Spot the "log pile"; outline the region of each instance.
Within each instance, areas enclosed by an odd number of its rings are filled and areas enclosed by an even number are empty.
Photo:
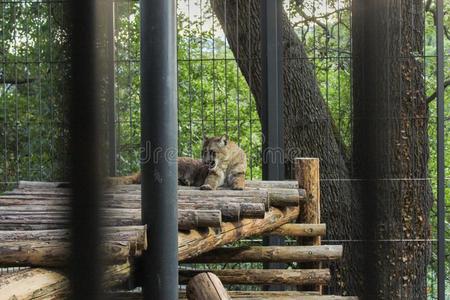
[[[193,187],[179,187],[178,194],[178,249],[180,266],[178,283],[187,285],[187,290],[180,290],[180,299],[314,299],[356,299],[351,297],[322,296],[319,286],[327,284],[331,277],[329,268],[322,268],[321,263],[341,259],[343,248],[339,245],[321,245],[320,236],[325,235],[326,225],[320,223],[320,195],[318,191],[318,175],[309,159],[299,163],[304,172],[298,172],[299,181],[247,181],[245,190],[239,191],[224,189],[213,191],[203,191]],[[63,299],[67,297],[69,284],[65,274],[54,269],[66,267],[70,254],[70,233],[68,228],[70,213],[70,186],[66,183],[30,182],[20,182],[16,189],[0,195],[0,266],[29,266],[33,267],[16,273],[0,276],[0,295],[6,295],[6,299]],[[103,240],[99,242],[104,252],[104,260],[108,267],[105,279],[105,289],[122,284],[131,278],[139,279],[139,273],[133,273],[135,258],[152,245],[147,245],[147,229],[141,222],[141,192],[139,184],[107,187],[102,202],[102,224]],[[223,269],[219,267],[203,270],[192,269],[192,264],[246,263],[257,262],[309,263],[308,268],[268,270],[254,269]],[[283,235],[298,239],[299,244],[291,246],[229,246],[240,239],[264,235]],[[275,284],[308,287],[314,291],[244,292],[227,292],[221,284],[243,284],[260,285]],[[111,299],[142,299],[141,293],[111,293]]]
[[[276,187],[273,183],[268,185],[260,181],[249,184],[251,187],[243,191],[226,190],[204,191],[187,187],[180,187],[178,193],[179,213],[178,217],[180,230],[187,230],[205,227],[212,227],[219,228],[222,221],[239,221],[245,218],[263,218],[270,207],[282,208],[296,206],[306,199],[304,190],[295,188],[284,188]],[[37,230],[66,228],[70,219],[70,190],[65,183],[27,182],[20,182],[16,189],[4,193],[0,198],[0,206],[2,210],[0,216],[0,230]],[[128,226],[141,224],[141,193],[139,184],[129,186],[115,186],[106,190],[102,207],[102,225],[107,226]]]

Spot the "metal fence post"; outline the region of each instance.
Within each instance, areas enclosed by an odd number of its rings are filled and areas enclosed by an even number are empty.
[[[114,39],[115,23],[114,4],[113,0],[107,0],[106,10],[107,16],[106,20],[107,22],[106,26],[107,32],[106,31],[107,42],[106,40],[107,48],[107,78],[106,93],[107,113],[108,151],[108,160],[109,176],[116,176],[117,165],[116,161],[117,153],[116,119],[115,89],[115,43]]]
[[[99,1],[75,0],[70,2],[71,6],[71,65],[72,75],[70,79],[72,86],[72,94],[70,98],[70,104],[71,164],[72,202],[71,200],[72,252],[70,267],[72,299],[101,299],[101,280],[102,268],[100,262],[100,217],[100,204],[101,200],[100,179],[100,157],[98,116],[100,111],[98,106],[99,66],[96,53],[96,23]]]
[[[263,179],[270,180],[280,180],[284,179],[284,142],[283,119],[283,68],[281,19],[282,7],[282,1],[276,0],[262,0],[261,5],[261,28],[263,83],[263,102],[262,130],[264,135],[263,146]],[[278,236],[270,236],[263,239],[264,245],[284,245],[284,237]],[[263,267],[275,269],[285,268],[285,264],[281,263],[266,263]],[[272,290],[279,290],[283,287],[274,285],[266,288]]]
[[[141,5],[141,132],[142,154],[142,222],[148,225],[149,250],[144,253],[143,266],[143,289],[144,299],[160,300],[173,300],[178,299],[178,278],[177,239],[178,235],[177,208],[177,84],[176,69],[177,65],[176,52],[176,4],[174,0],[142,0]]]
[[[442,300],[446,299],[445,294],[445,286],[446,276],[445,263],[446,259],[445,246],[445,213],[446,209],[445,198],[445,133],[444,135],[445,125],[444,80],[445,79],[444,70],[445,61],[444,50],[444,7],[443,0],[436,0],[436,33],[437,67],[436,73],[437,83],[437,165],[438,169],[437,180],[438,184],[437,191],[437,195],[438,245],[438,299]]]

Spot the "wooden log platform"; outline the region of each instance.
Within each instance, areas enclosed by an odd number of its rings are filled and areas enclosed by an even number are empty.
[[[246,218],[263,218],[270,207],[298,207],[301,202],[306,201],[305,190],[296,188],[294,183],[279,183],[273,182],[265,183],[261,181],[249,184],[250,187],[242,191],[224,189],[212,191],[205,191],[188,187],[181,187],[178,191],[179,215],[179,229],[186,230],[207,227],[219,228],[221,221],[239,221]],[[17,188],[0,196],[0,230],[29,230],[62,229],[68,226],[70,214],[70,189],[67,184],[61,183],[31,182],[20,182]],[[141,224],[140,199],[140,186],[118,186],[109,188],[105,192],[102,208],[102,226],[128,226]]]
[[[228,202],[225,200],[221,202],[216,201],[212,202],[208,200],[196,199],[193,202],[181,200],[178,204],[179,210],[221,210],[223,221],[236,221],[242,218],[248,217],[253,218],[263,218],[266,210],[264,203]],[[68,211],[70,208],[70,201],[67,196],[53,197],[37,195],[4,195],[0,197],[0,206],[8,210],[13,211],[21,207],[26,207],[36,211]],[[141,209],[140,201],[136,200],[131,201],[127,200],[121,200],[113,198],[108,198],[103,202],[103,207],[107,209]]]
[[[61,229],[66,228],[70,222],[70,210],[69,206],[50,206],[28,205],[2,206],[0,202],[0,230],[31,230],[54,229]],[[178,225],[181,230],[187,230],[202,227],[220,227],[222,219],[220,210],[190,210],[180,209],[178,212]],[[102,226],[130,226],[142,224],[141,217],[141,210],[128,208],[102,208]]]
[[[180,186],[177,192],[179,217],[178,248],[180,262],[187,263],[296,262],[304,269],[215,269],[205,270],[179,269],[180,284],[188,284],[186,293],[180,293],[180,299],[259,299],[353,300],[358,298],[322,295],[321,286],[327,284],[331,277],[329,269],[321,269],[321,262],[338,260],[342,255],[342,245],[321,245],[321,236],[325,235],[326,225],[320,223],[320,198],[318,168],[318,161],[314,159],[297,160],[297,181],[247,181],[243,192],[223,188],[213,191],[202,191],[197,188]],[[70,235],[67,229],[70,213],[70,186],[66,183],[20,182],[17,188],[0,196],[0,266],[17,266],[62,267],[66,266],[69,251]],[[119,185],[106,188],[102,202],[103,222],[103,242],[104,256],[109,265],[105,279],[105,288],[109,288],[130,279],[132,268],[128,262],[131,257],[139,255],[147,248],[146,228],[141,225],[141,189],[140,185]],[[57,271],[31,268],[18,273],[0,276],[0,295],[20,299],[66,299],[68,290],[68,281],[64,274]],[[263,235],[283,235],[297,238],[300,244],[293,246],[266,246],[228,247],[227,245],[245,238]],[[303,291],[280,291],[226,292],[222,284],[235,284],[265,285],[270,284],[300,286]],[[112,299],[141,299],[141,293],[115,293],[110,294]]]
[[[179,280],[180,284],[185,284],[193,277],[200,273],[207,272],[211,272],[218,276],[223,284],[272,284],[295,285],[327,284],[330,279],[330,271],[327,269],[227,269],[213,270],[179,270]]]
[[[297,218],[299,210],[293,206],[282,209],[272,207],[263,219],[243,219],[238,222],[222,222],[219,231],[208,228],[201,230],[180,231],[178,235],[179,260],[184,260],[196,256],[220,246],[237,241],[242,238],[262,234]],[[67,230],[18,231],[0,231],[0,239],[5,247],[2,254],[2,249],[0,245],[0,265],[7,266],[21,266],[25,265],[48,266],[56,266],[63,265],[67,255],[65,254],[68,247],[69,234]],[[105,239],[112,241],[127,241],[138,250],[133,253],[133,246],[129,246],[130,254],[139,255],[147,247],[147,243],[144,226],[136,227],[120,227],[104,228]],[[116,256],[111,258],[110,262],[122,261],[126,251],[116,251]],[[13,245],[27,245],[32,244],[41,246],[33,251],[26,247],[17,247]],[[136,233],[133,237],[133,228],[138,228]],[[52,259],[45,260],[47,256]]]

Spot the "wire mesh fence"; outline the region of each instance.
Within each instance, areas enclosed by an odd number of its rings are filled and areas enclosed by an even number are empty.
[[[248,158],[247,178],[260,179],[262,175],[262,144],[264,139],[260,120],[261,82],[259,21],[255,1],[207,0],[177,0],[178,49],[178,119],[179,155],[200,158],[203,137],[226,134],[243,148]],[[68,92],[65,79],[69,76],[69,57],[67,51],[67,1],[1,1],[0,124],[0,189],[5,190],[20,180],[64,180],[67,173],[68,136],[66,106]],[[341,151],[342,167],[322,165],[322,191],[345,190],[349,182],[357,189],[359,179],[352,174],[355,162],[352,158],[356,114],[354,108],[353,6],[350,0],[285,0],[283,4],[285,12],[283,27],[284,53],[284,96],[290,121],[285,132],[285,143],[292,156],[316,156],[327,162],[320,149],[321,145],[336,146],[325,151]],[[113,89],[114,121],[104,117],[106,142],[112,134],[116,139],[115,161],[117,174],[126,175],[139,169],[140,137],[139,68],[140,64],[139,25],[139,1],[118,0],[113,2],[114,54],[114,85],[109,87]],[[438,263],[436,253],[437,224],[436,217],[437,168],[436,153],[437,138],[436,91],[436,5],[434,1],[402,1],[415,4],[413,13],[405,10],[398,22],[398,27],[420,21],[415,29],[421,31],[421,49],[409,54],[423,66],[423,85],[428,107],[428,136],[429,142],[428,177],[406,179],[428,181],[432,187],[434,200],[430,215],[430,238],[424,242],[431,243],[431,250],[428,254],[427,291],[428,299],[436,299],[436,272]],[[444,1],[445,47],[445,77],[450,78],[449,1]],[[364,244],[365,240],[347,240],[344,235],[332,234],[325,238],[325,243],[335,243],[350,247],[355,244]],[[450,156],[446,154],[446,199],[450,198]],[[306,102],[322,98],[324,105],[321,112],[311,111]],[[351,209],[351,202],[340,201],[331,206],[336,211],[347,211]],[[336,221],[345,218],[329,210],[323,213],[323,219]],[[449,122],[450,89],[445,89],[446,127]],[[446,150],[450,147],[450,130],[445,131]],[[406,111],[407,118],[414,119],[415,111]],[[404,243],[407,237],[403,236],[393,243]],[[113,121],[115,126],[109,131],[106,123]],[[321,141],[312,137],[312,132],[322,136]],[[387,229],[397,223],[386,220]],[[260,243],[259,238],[246,243]],[[329,291],[333,292],[339,286],[332,286]],[[448,271],[450,264],[448,259],[445,263]],[[447,210],[447,238],[449,225]],[[392,88],[405,89],[401,85]],[[104,99],[106,111],[108,99]],[[292,175],[288,168],[287,177]],[[351,171],[343,172],[344,167]]]

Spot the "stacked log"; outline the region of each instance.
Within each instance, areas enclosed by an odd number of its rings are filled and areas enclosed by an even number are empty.
[[[52,270],[37,268],[32,268],[0,276],[0,299],[19,299],[23,300],[40,299],[67,299],[70,291],[69,286],[69,280],[63,272]],[[130,276],[131,268],[129,262],[123,264],[111,266],[107,268],[103,277],[103,288],[108,289],[120,285],[126,282]]]
[[[22,231],[0,231],[0,266],[29,266],[52,267],[59,267],[67,265],[70,254],[70,232],[64,228],[60,230]],[[130,257],[137,256],[147,249],[146,226],[134,226],[132,227],[118,227],[104,228],[104,241],[101,242],[102,256],[107,264],[121,264],[127,262]]]
[[[0,214],[0,230],[28,230],[59,229],[66,228],[70,222],[70,207],[57,205],[52,206],[42,205],[25,205],[1,206],[5,203],[0,203],[1,211]],[[181,209],[178,212],[178,224],[180,230],[187,230],[202,227],[219,227],[221,223],[222,219],[220,210],[203,210]],[[103,208],[102,211],[101,221],[103,226],[130,226],[142,224],[141,219],[141,210],[129,208]]]
[[[70,235],[68,231],[64,229],[57,230],[23,231],[0,231],[0,266],[59,266],[64,265],[69,254],[69,245]],[[178,236],[179,260],[185,260],[199,255],[222,245],[234,242],[242,238],[260,234],[270,231],[297,218],[299,210],[294,207],[282,209],[271,208],[264,219],[243,219],[238,222],[222,222],[218,231],[212,229],[200,230],[180,231]],[[105,257],[109,263],[117,263],[122,262],[131,256],[139,255],[147,248],[146,231],[144,226],[131,226],[126,227],[112,227],[104,229],[104,237],[106,253]]]
[[[225,190],[205,191],[189,188],[178,190],[179,216],[179,229],[186,230],[204,227],[212,227],[219,228],[221,221],[238,221],[245,218],[263,218],[270,207],[277,207],[298,206],[305,198],[304,189],[278,188],[274,183],[264,188],[257,187],[247,189],[243,191]],[[57,187],[58,184],[21,182],[17,188],[0,196],[0,230],[37,230],[66,228],[70,218],[70,189],[65,187]],[[105,193],[102,209],[102,226],[127,226],[141,224],[141,217],[140,206],[141,200],[140,189],[136,187],[120,186],[108,189]]]

